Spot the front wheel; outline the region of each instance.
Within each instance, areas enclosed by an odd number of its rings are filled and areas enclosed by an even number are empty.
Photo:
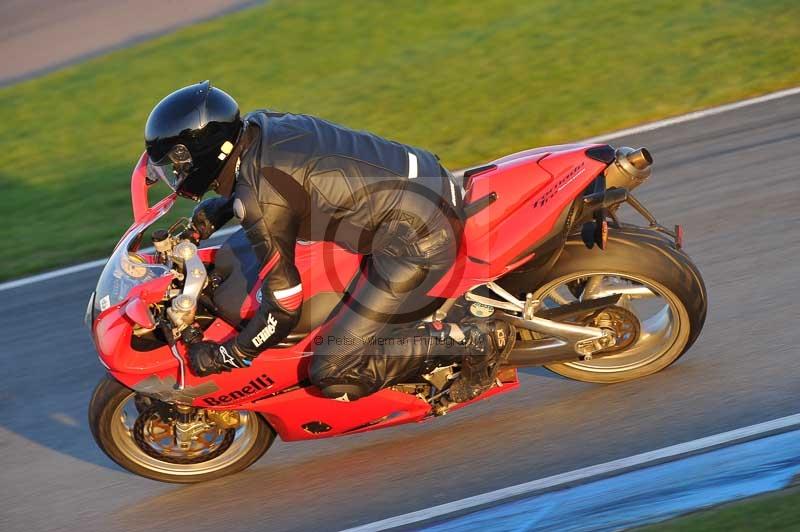
[[[269,448],[275,437],[275,432],[263,418],[256,413],[244,411],[232,413],[237,421],[236,425],[220,423],[226,419],[217,417],[217,422],[203,422],[199,417],[192,427],[194,437],[182,445],[177,438],[173,407],[138,394],[107,375],[97,384],[89,406],[89,424],[95,440],[100,448],[120,466],[138,475],[160,481],[178,483],[194,483],[213,479],[243,470],[260,458]]]
[[[570,239],[557,263],[533,295],[547,307],[555,307],[579,301],[616,294],[623,294],[618,304],[622,309],[611,316],[611,321],[633,320],[638,333],[629,344],[588,360],[546,365],[551,371],[574,380],[598,383],[615,383],[634,379],[658,372],[676,361],[696,340],[704,324],[707,308],[706,290],[700,273],[689,257],[658,232],[633,226],[624,226],[616,229],[610,229],[606,249],[588,249],[580,238]]]

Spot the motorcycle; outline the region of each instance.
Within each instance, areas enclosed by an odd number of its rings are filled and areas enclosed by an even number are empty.
[[[100,360],[108,372],[95,389],[89,405],[89,422],[95,441],[112,460],[133,473],[162,482],[194,483],[241,471],[263,456],[278,435],[285,441],[329,438],[433,419],[519,387],[518,367],[542,366],[567,378],[594,383],[615,383],[643,377],[665,369],[687,351],[701,332],[707,311],[707,296],[701,273],[682,249],[683,230],[662,226],[631,192],[651,175],[652,157],[648,150],[593,144],[552,146],[524,151],[463,172],[464,225],[462,244],[455,265],[428,293],[439,299],[428,321],[456,323],[466,320],[504,320],[514,325],[516,337],[498,372],[495,385],[470,402],[449,402],[447,390],[458,376],[459,362],[443,361],[419,377],[350,403],[324,398],[308,380],[307,373],[321,325],[346,294],[348,285],[358,274],[361,257],[330,242],[297,242],[296,263],[303,285],[301,321],[286,341],[264,352],[247,368],[201,378],[188,371],[187,346],[202,339],[218,342],[227,341],[257,308],[261,275],[242,230],[236,231],[220,246],[200,247],[188,219],[152,233],[153,250],[141,249],[145,232],[168,212],[177,199],[173,192],[151,206],[147,197],[154,184],[148,177],[146,153],[140,158],[130,178],[134,222],[116,246],[91,297],[86,316]],[[626,202],[648,222],[641,226],[621,222],[617,211]],[[225,286],[238,289],[235,309],[217,297]],[[219,274],[221,262],[236,264],[227,278]]]

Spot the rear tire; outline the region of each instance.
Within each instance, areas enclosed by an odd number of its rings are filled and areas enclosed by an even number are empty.
[[[707,314],[707,293],[700,273],[689,257],[662,234],[653,230],[627,225],[618,228],[610,228],[606,250],[595,247],[589,250],[579,237],[569,239],[561,256],[533,296],[537,299],[560,284],[575,279],[601,275],[618,276],[647,286],[668,304],[671,318],[675,328],[662,350],[638,364],[623,365],[627,351],[622,351],[616,355],[617,362],[610,363],[607,357],[599,357],[590,361],[552,364],[544,367],[562,376],[579,381],[598,383],[615,383],[635,379],[658,372],[672,364],[690,348],[701,332]]]
[[[233,444],[215,458],[196,464],[180,464],[161,461],[139,450],[128,427],[124,426],[125,408],[134,404],[136,393],[107,375],[97,385],[90,402],[88,414],[92,435],[100,448],[115,462],[132,473],[158,481],[176,483],[195,483],[214,479],[244,470],[256,461],[268,450],[275,438],[275,432],[261,416],[253,412],[247,412],[243,425],[247,438],[237,446]],[[134,406],[128,409],[134,413],[138,410]],[[126,414],[130,417],[136,414]]]

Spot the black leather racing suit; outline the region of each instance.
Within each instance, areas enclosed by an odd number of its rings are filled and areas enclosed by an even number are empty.
[[[420,370],[429,344],[416,336],[407,341],[391,341],[413,323],[434,311],[438,302],[425,294],[454,263],[461,234],[461,193],[451,174],[441,167],[435,155],[427,151],[393,142],[366,132],[356,131],[310,116],[259,111],[245,116],[244,143],[238,164],[233,207],[263,268],[269,270],[261,289],[261,309],[236,337],[236,348],[251,357],[283,340],[296,324],[301,313],[302,285],[294,260],[296,240],[331,241],[365,256],[361,275],[352,284],[345,299],[316,338],[316,347],[310,368],[310,379],[327,396],[355,399],[406,379]]]

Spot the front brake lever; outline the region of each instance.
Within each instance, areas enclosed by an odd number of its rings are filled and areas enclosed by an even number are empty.
[[[177,390],[183,390],[185,386],[186,374],[185,363],[177,348],[177,343],[178,339],[174,334],[173,330],[169,322],[168,318],[162,318],[158,324],[160,329],[170,349],[172,356],[177,360],[179,367],[178,379],[176,383]]]

